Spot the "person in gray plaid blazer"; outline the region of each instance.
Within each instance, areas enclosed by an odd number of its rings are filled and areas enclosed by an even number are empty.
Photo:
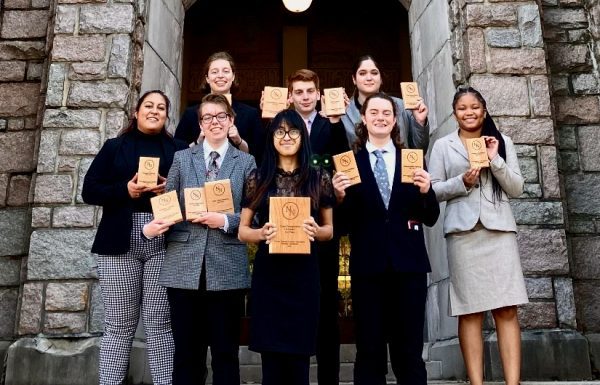
[[[201,144],[176,153],[167,180],[166,191],[177,190],[182,211],[185,206],[184,189],[188,187],[203,187],[206,181],[230,179],[235,210],[235,214],[211,212],[204,213],[200,218],[175,224],[167,234],[167,253],[159,276],[159,284],[167,287],[175,346],[173,385],[204,384],[207,372],[206,365],[207,347],[211,347],[213,385],[240,384],[238,355],[240,332],[240,321],[243,314],[245,292],[250,283],[246,244],[237,239],[244,180],[256,166],[254,157],[235,148],[227,141],[229,128],[233,126],[235,113],[224,96],[211,94],[204,97],[199,107],[199,117],[204,139]]]

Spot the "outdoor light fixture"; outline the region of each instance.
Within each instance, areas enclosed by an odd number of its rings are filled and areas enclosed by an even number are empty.
[[[312,2],[312,0],[282,0],[284,5],[289,11],[297,13],[303,12],[309,8]]]

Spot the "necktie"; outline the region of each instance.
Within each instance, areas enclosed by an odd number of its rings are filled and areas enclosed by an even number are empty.
[[[211,151],[209,155],[210,159],[206,174],[206,180],[209,181],[213,181],[217,179],[219,168],[217,161],[217,158],[219,158],[219,153],[215,151]]]
[[[374,175],[382,198],[387,210],[391,194],[386,166],[383,157],[383,152],[380,150],[376,150],[372,152],[376,156],[376,160],[374,170]]]

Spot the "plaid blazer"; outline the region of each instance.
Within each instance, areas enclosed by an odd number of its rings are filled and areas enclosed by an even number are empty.
[[[198,289],[203,262],[206,269],[206,289],[212,291],[249,288],[250,282],[246,244],[239,241],[237,235],[239,224],[242,198],[245,179],[256,166],[254,157],[233,147],[229,146],[219,170],[218,179],[230,179],[235,211],[235,214],[227,214],[229,224],[227,233],[220,229],[211,229],[206,226],[185,221],[174,225],[167,235],[167,251],[160,273],[159,284],[168,287],[187,289]],[[177,190],[182,212],[185,212],[184,188],[204,186],[206,175],[206,167],[203,148],[200,144],[191,148],[176,152],[167,180],[166,191]]]

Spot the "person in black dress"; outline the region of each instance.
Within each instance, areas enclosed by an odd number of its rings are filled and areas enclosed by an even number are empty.
[[[269,196],[303,196],[311,198],[311,216],[304,221],[303,228],[311,241],[327,241],[333,237],[332,206],[335,202],[330,175],[323,170],[310,165],[311,150],[307,129],[301,116],[294,110],[284,110],[275,116],[268,128],[265,153],[261,167],[251,173],[246,182],[238,235],[241,241],[259,243],[254,265],[251,287],[251,299],[250,350],[260,352],[262,361],[263,385],[297,384],[309,385],[310,356],[315,354],[319,309],[319,266],[315,246],[312,242],[310,254],[269,254],[268,245],[277,233],[278,227],[269,222]],[[251,224],[256,213],[260,227],[254,229]]]

